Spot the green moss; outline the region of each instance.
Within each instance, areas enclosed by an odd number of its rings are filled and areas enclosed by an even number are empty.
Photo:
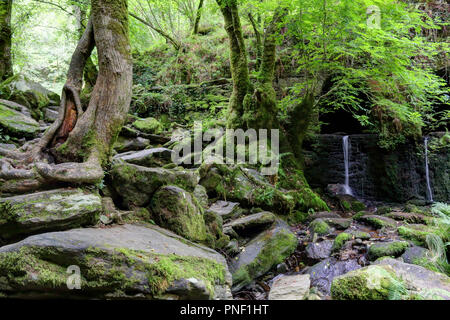
[[[254,279],[262,275],[280,263],[281,263],[294,252],[298,245],[298,241],[296,237],[293,233],[283,230],[273,236],[269,233],[267,235],[268,239],[264,246],[255,259],[251,263],[241,267],[233,273],[233,285],[237,285],[244,286],[250,283]]]
[[[70,255],[55,248],[22,247],[18,252],[0,253],[0,291],[7,292],[7,288],[2,285],[6,283],[10,286],[17,287],[29,285],[30,281],[36,283],[36,287],[45,290],[55,289],[67,290],[67,266],[72,265],[78,265],[81,270],[82,281],[81,285],[83,294],[98,296],[99,292],[107,293],[120,291],[124,292],[140,290],[151,292],[154,297],[164,292],[175,280],[182,279],[195,278],[204,282],[212,298],[215,284],[224,284],[226,270],[222,265],[214,261],[203,258],[155,254],[123,248],[116,249],[112,252],[94,248],[89,248],[82,254]]]
[[[159,134],[162,132],[163,128],[162,124],[156,119],[151,117],[149,118],[141,119],[134,122],[133,125],[135,128],[143,132],[148,133],[155,134]]]
[[[374,265],[368,267],[352,271],[342,276],[335,278],[332,283],[331,290],[332,298],[336,300],[396,300],[401,298],[408,294],[404,284],[400,279],[398,279],[392,269]]]
[[[324,220],[320,219],[315,219],[314,222],[313,220],[309,226],[309,227],[312,231],[312,232],[316,233],[320,235],[324,235],[330,232],[330,228],[329,226]]]
[[[333,251],[337,251],[341,249],[344,245],[347,242],[351,240],[352,240],[353,236],[352,235],[348,233],[342,232],[335,238],[332,248]]]
[[[368,253],[369,257],[369,259],[373,261],[381,257],[390,256],[395,258],[399,256],[404,253],[407,248],[409,247],[409,243],[405,241],[394,241],[394,242],[374,244],[375,245],[370,246]]]
[[[352,211],[357,212],[363,211],[366,210],[366,207],[362,202],[358,201],[352,201],[351,203],[351,207]]]
[[[399,235],[408,240],[412,240],[416,244],[422,246],[426,246],[426,239],[428,235],[436,235],[440,237],[444,242],[449,241],[450,235],[447,228],[441,228],[438,226],[429,226],[417,224],[413,224],[411,225],[407,225],[399,227],[398,230]]]

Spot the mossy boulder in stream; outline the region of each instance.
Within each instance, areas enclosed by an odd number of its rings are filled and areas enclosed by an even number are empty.
[[[408,242],[404,241],[391,241],[393,242],[381,243],[377,243],[370,246],[368,253],[369,259],[373,261],[379,258],[384,257],[397,257],[403,254],[408,247],[410,246]]]
[[[0,295],[12,298],[52,298],[141,299],[230,299],[231,276],[224,258],[213,250],[190,242],[168,231],[155,226],[146,227],[128,224],[104,229],[89,228],[42,234],[30,237],[20,242],[0,248]],[[69,290],[68,283],[72,285],[76,284],[76,269],[80,272],[80,290]]]
[[[206,227],[203,215],[203,210],[198,203],[198,202],[192,194],[176,186],[164,186],[159,189],[152,198],[150,206],[153,216],[157,224],[172,231],[181,236],[194,241],[206,241]]]
[[[332,283],[331,288],[331,294],[333,299],[338,300],[384,300],[399,299],[408,293],[403,283],[396,275],[393,269],[387,266],[370,266],[352,271],[344,275],[335,278]]]
[[[7,239],[33,234],[38,232],[62,230],[84,225],[95,223],[102,210],[102,204],[101,199],[98,195],[86,192],[80,189],[59,189],[5,198],[0,198],[0,238]]]
[[[298,240],[296,237],[283,222],[278,221],[274,227],[260,234],[246,245],[245,248],[232,263],[231,268],[233,276],[233,291],[239,290],[249,284],[255,279],[263,275],[282,262],[294,252],[298,244]]]

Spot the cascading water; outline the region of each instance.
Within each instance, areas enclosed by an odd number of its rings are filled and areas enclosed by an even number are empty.
[[[425,150],[425,166],[426,174],[427,192],[427,200],[433,202],[433,196],[431,188],[429,173],[429,169],[428,152],[428,138],[427,136],[424,140]]]
[[[344,188],[345,194],[347,194],[352,195],[353,193],[351,188],[349,184],[349,136],[344,136],[343,139],[344,162],[345,170],[345,179]]]

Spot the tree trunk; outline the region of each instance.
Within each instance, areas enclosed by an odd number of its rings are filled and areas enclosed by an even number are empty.
[[[132,75],[132,61],[129,42],[127,0],[92,0],[91,17],[72,57],[66,83],[63,89],[59,117],[46,132],[39,142],[29,148],[22,147],[23,154],[0,149],[0,155],[6,156],[0,159],[0,179],[15,180],[0,184],[0,190],[17,191],[25,192],[45,185],[59,182],[72,183],[98,183],[104,178],[103,166],[107,165],[113,145],[127,116],[131,99]],[[79,98],[82,85],[83,70],[95,44],[97,48],[99,60],[99,74],[87,108],[83,110]],[[49,151],[54,157],[54,162],[45,154]],[[9,162],[7,157],[15,160]]]
[[[11,35],[12,37],[11,28],[11,18],[12,4],[12,0],[0,0],[0,80],[4,80],[9,77],[13,75],[12,65],[11,48]]]
[[[198,8],[196,12],[196,15],[194,24],[193,33],[194,35],[198,34],[199,30],[199,26],[202,14],[203,7],[204,1],[205,0],[200,0]]]
[[[262,55],[263,49],[262,45],[261,34],[259,30],[259,25],[257,21],[256,22],[252,14],[253,13],[248,13],[248,17],[252,25],[255,34],[257,51],[256,64],[256,69],[259,69],[261,65]]]
[[[244,128],[245,124],[244,120],[242,116],[244,113],[244,101],[247,95],[251,94],[252,88],[249,76],[249,72],[247,58],[247,51],[245,46],[237,4],[237,0],[216,0],[224,17],[225,29],[228,35],[230,50],[230,60],[233,83],[233,91],[230,99],[228,119],[228,126],[232,128]]]

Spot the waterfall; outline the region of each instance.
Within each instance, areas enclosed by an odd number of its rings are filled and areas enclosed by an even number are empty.
[[[344,162],[345,172],[345,179],[344,188],[345,194],[347,194],[352,195],[353,193],[351,188],[349,184],[349,136],[344,136],[343,139]]]
[[[433,202],[433,196],[430,183],[429,170],[428,151],[428,138],[427,136],[424,140],[425,150],[425,167],[426,173],[427,191],[427,200]]]

